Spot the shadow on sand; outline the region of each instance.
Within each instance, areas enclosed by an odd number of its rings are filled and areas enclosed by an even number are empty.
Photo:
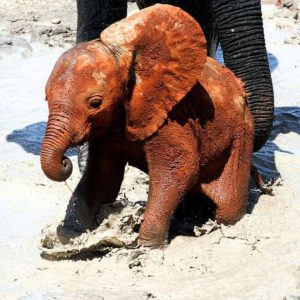
[[[47,123],[45,122],[39,122],[27,126],[21,129],[16,129],[9,134],[6,138],[7,141],[16,143],[22,147],[27,153],[30,153],[36,155],[40,155],[42,141],[45,133]],[[77,154],[76,149],[70,149],[66,152],[67,156],[73,156]]]
[[[300,107],[290,106],[292,107],[278,107],[275,109],[275,113],[272,131],[268,140],[262,149],[253,155],[253,163],[257,168],[261,174],[264,178],[266,182],[270,181],[273,182],[277,179],[282,177],[280,173],[276,166],[275,157],[275,153],[277,152],[293,154],[290,149],[281,148],[274,142],[279,134],[287,134],[293,132],[300,135]],[[248,213],[251,213],[258,200],[260,194],[258,190],[254,189],[250,189],[249,201],[247,209]]]

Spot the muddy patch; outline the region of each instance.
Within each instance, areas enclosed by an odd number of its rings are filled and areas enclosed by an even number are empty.
[[[117,201],[111,204],[103,205],[101,208],[101,213],[98,217],[99,225],[96,229],[90,232],[86,232],[75,238],[70,238],[70,243],[63,245],[60,241],[57,235],[56,230],[60,224],[47,225],[42,231],[41,248],[42,250],[41,257],[48,260],[58,260],[70,258],[75,259],[94,257],[111,251],[115,248],[119,248],[132,249],[138,247],[138,231],[142,220],[142,216],[144,209],[144,205],[140,203],[130,203],[123,201]]]

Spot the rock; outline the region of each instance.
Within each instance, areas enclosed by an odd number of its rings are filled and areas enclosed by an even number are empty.
[[[69,39],[65,39],[64,42],[70,44],[75,44],[75,40]]]
[[[282,299],[285,300],[300,300],[300,296],[293,295],[289,295],[287,296],[286,296]]]
[[[144,292],[143,296],[143,300],[154,299],[155,297],[152,293],[148,292]]]
[[[57,18],[56,19],[52,19],[50,22],[53,24],[60,24],[61,23],[61,19]]]
[[[63,27],[58,27],[60,28],[56,28],[50,32],[50,36],[51,34],[52,36],[61,34],[68,33],[67,29]]]

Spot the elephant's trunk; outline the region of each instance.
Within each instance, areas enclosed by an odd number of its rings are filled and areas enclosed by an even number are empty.
[[[67,119],[63,118],[57,114],[51,115],[49,117],[46,133],[42,144],[41,155],[40,159],[42,168],[46,176],[50,179],[56,181],[64,181],[71,175],[72,171],[72,163],[64,154],[70,146],[70,135],[67,124],[68,124]]]
[[[216,24],[224,56],[225,64],[229,68],[239,77],[244,81],[246,90],[249,96],[248,101],[254,120],[255,128],[254,147],[254,151],[259,150],[267,140],[272,127],[274,104],[273,87],[269,68],[264,36],[260,0],[239,0],[235,1],[225,0],[212,0],[213,10],[215,14]]]

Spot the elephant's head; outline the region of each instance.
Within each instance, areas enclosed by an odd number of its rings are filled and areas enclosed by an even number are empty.
[[[51,179],[58,181],[66,180],[72,172],[72,165],[70,160],[63,156],[68,147],[79,145],[92,137],[105,132],[118,121],[120,111],[124,112],[126,120],[124,131],[129,140],[142,140],[152,135],[163,123],[166,119],[169,111],[189,92],[199,79],[207,57],[206,50],[206,41],[202,31],[197,22],[181,9],[167,5],[155,5],[114,24],[102,32],[100,39],[80,44],[64,54],[57,62],[47,84],[46,95],[49,105],[49,118],[45,137],[42,145],[41,160],[42,167],[46,175]]]

